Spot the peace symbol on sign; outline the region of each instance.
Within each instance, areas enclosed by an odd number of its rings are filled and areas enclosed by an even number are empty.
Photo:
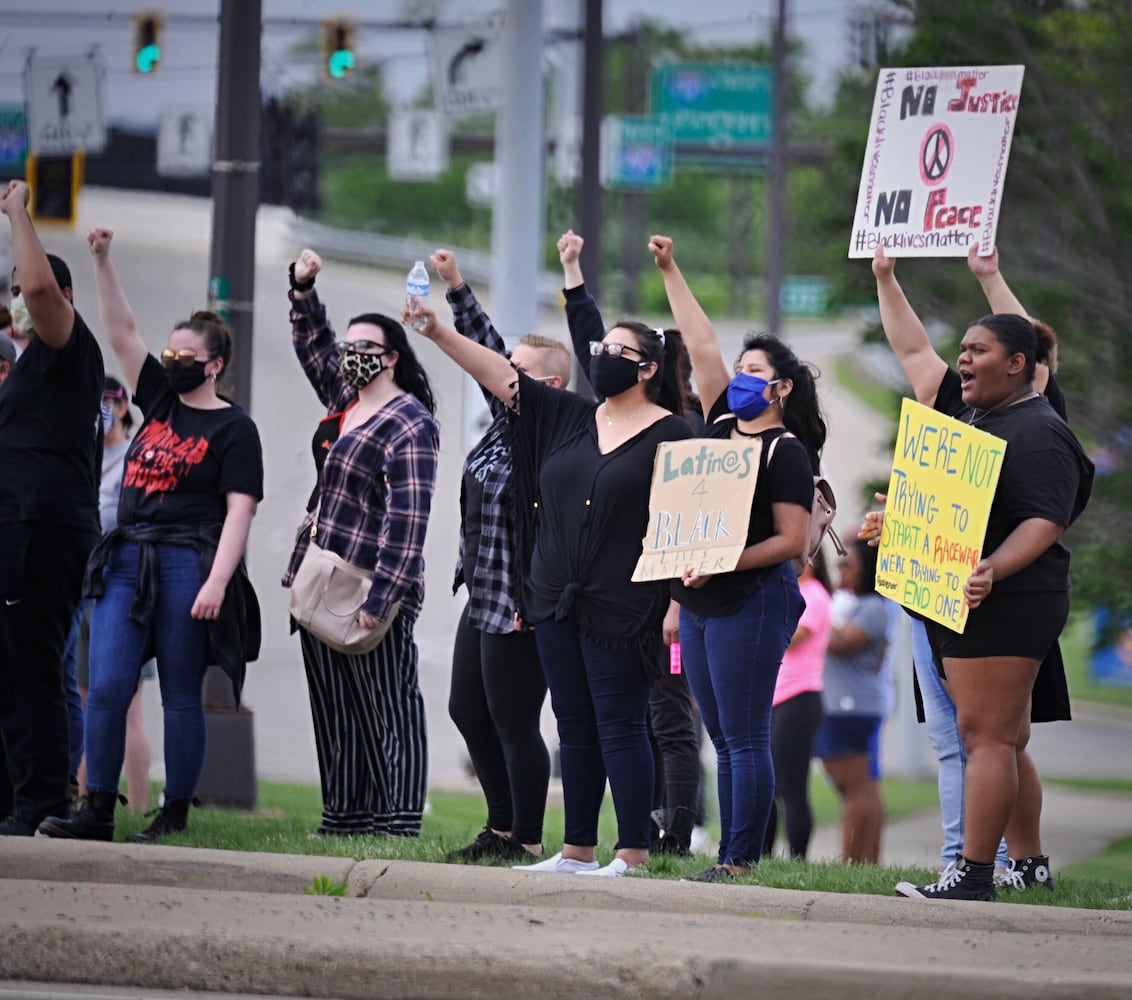
[[[922,181],[927,185],[935,185],[941,183],[946,177],[952,161],[954,150],[954,141],[952,132],[946,125],[936,124],[926,133],[920,148],[920,171]]]

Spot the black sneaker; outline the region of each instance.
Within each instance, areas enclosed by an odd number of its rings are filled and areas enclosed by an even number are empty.
[[[1010,870],[995,877],[995,885],[1000,888],[1023,891],[1037,885],[1043,886],[1050,891],[1054,891],[1054,883],[1051,874],[1049,856],[1044,855],[1025,858],[1021,860],[1010,859]]]
[[[493,832],[490,827],[486,826],[472,843],[466,847],[450,852],[445,856],[448,863],[468,863],[486,860],[496,863],[527,860],[530,855],[513,836],[501,836]]]
[[[953,900],[989,901],[996,898],[993,863],[979,864],[960,859],[956,864],[947,866],[937,883],[918,887],[909,882],[899,882],[895,888],[898,894],[911,898]]]
[[[18,816],[11,816],[0,821],[0,837],[5,836],[31,837],[35,835],[36,829],[36,825]]]

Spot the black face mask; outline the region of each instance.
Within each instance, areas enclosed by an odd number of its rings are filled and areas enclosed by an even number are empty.
[[[617,396],[631,388],[637,383],[639,370],[637,362],[625,356],[615,357],[607,353],[602,353],[590,358],[590,380],[595,390],[600,396],[608,398]]]
[[[166,369],[165,371],[168,382],[172,390],[179,395],[190,393],[203,385],[207,378],[205,371],[205,361],[196,361],[187,366],[176,364]]]

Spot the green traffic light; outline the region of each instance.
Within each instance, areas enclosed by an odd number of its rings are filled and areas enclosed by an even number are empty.
[[[339,49],[331,54],[328,60],[328,72],[331,77],[339,79],[344,77],[355,68],[355,59],[353,51]]]
[[[135,58],[137,70],[142,73],[148,73],[153,71],[160,60],[161,56],[161,50],[159,45],[155,44],[148,44],[138,50]]]

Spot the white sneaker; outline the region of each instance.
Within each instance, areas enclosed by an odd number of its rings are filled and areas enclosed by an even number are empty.
[[[615,858],[608,865],[590,870],[580,870],[575,873],[582,875],[602,877],[622,877],[636,871],[634,867],[629,866],[627,862],[620,858]]]
[[[573,859],[563,859],[561,851],[548,858],[533,864],[511,866],[516,870],[564,874],[575,873],[594,873],[601,867],[597,861],[586,862]]]
[[[704,855],[714,853],[713,848],[713,841],[710,833],[705,827],[697,825],[693,829],[690,842],[690,852],[694,855]]]

